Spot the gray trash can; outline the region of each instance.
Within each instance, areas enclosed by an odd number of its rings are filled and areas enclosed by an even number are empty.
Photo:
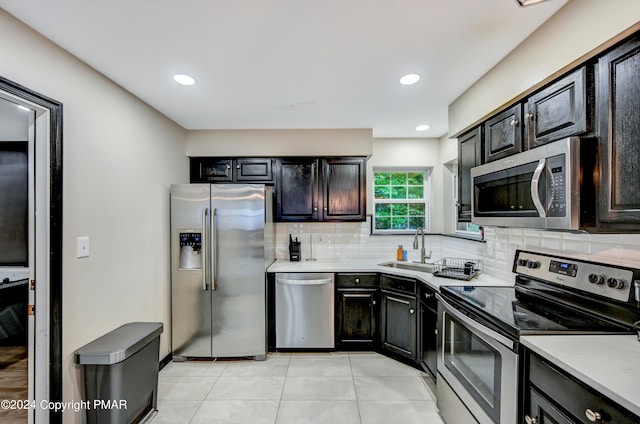
[[[164,327],[162,323],[134,322],[123,325],[75,351],[75,363],[82,366],[83,390],[87,423],[111,423],[115,424],[132,423],[141,419],[157,407],[157,394],[159,363],[159,339]]]

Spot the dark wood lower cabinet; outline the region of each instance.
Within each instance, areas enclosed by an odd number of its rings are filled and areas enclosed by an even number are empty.
[[[396,276],[382,275],[380,280],[381,290],[380,330],[381,348],[416,362],[418,361],[418,312],[416,294],[417,284],[415,280]]]
[[[525,423],[538,424],[575,424],[567,416],[534,389],[530,389],[529,394],[529,413],[525,417]]]
[[[336,313],[337,323],[337,336],[336,343],[339,348],[371,348],[375,346],[377,337],[377,331],[378,299],[377,301],[378,293],[377,289],[367,289],[369,290],[338,289],[336,303],[337,309]]]

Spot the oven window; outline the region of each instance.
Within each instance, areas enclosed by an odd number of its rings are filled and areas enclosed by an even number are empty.
[[[445,315],[444,361],[446,367],[467,390],[476,401],[495,422],[499,422],[500,416],[500,404],[501,358],[500,353],[462,324],[447,314]]]

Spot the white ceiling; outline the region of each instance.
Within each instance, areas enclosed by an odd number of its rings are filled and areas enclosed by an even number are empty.
[[[439,137],[447,133],[447,106],[569,0],[554,0],[522,8],[513,0],[55,0],[0,0],[1,7],[187,129],[372,128],[374,138]],[[197,80],[197,85],[186,88],[171,80],[174,73],[187,73]],[[401,86],[397,80],[406,73],[418,73],[423,77],[415,86]],[[424,133],[414,130],[420,123],[432,127]]]

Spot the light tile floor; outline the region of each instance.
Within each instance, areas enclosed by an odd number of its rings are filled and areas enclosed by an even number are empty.
[[[269,354],[266,361],[236,360],[209,362],[172,362],[159,372],[158,412],[151,424],[203,423],[212,424],[224,423],[253,424],[379,424],[400,423],[443,424],[436,410],[435,399],[423,380],[422,372],[376,353],[358,352],[334,352],[330,353],[279,353]]]

